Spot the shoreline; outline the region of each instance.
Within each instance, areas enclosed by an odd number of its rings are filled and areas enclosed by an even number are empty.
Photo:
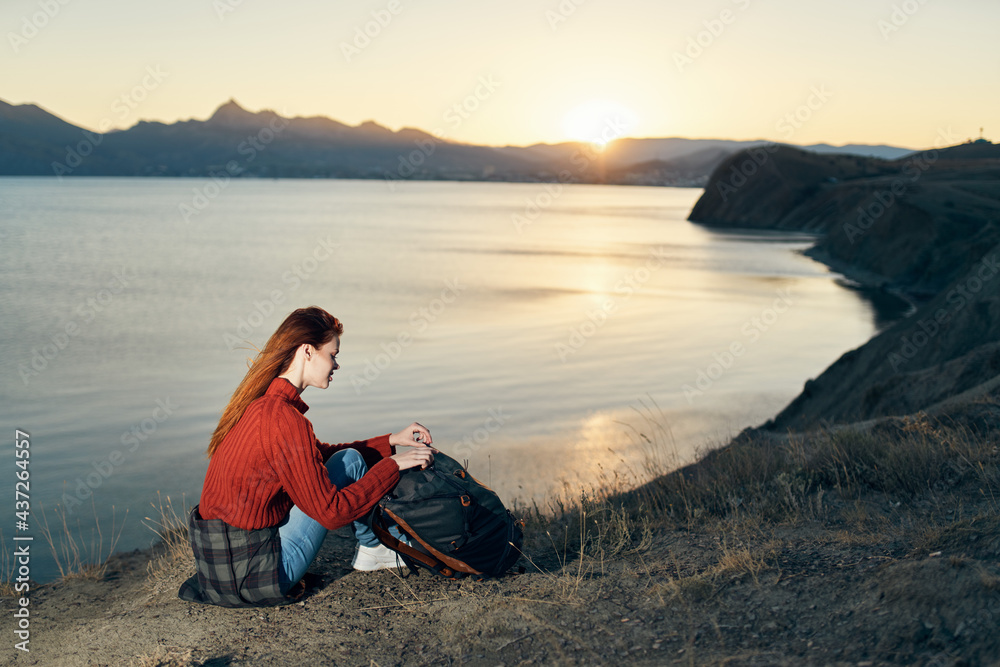
[[[908,310],[904,317],[911,315],[923,304],[933,298],[934,294],[909,289],[904,285],[894,285],[887,277],[836,258],[821,249],[817,243],[805,250],[803,254],[823,264],[866,290],[871,290],[906,303]]]
[[[851,280],[856,280],[865,287],[882,291],[884,287],[885,279],[879,275],[857,269],[824,256],[820,253],[814,253],[815,243],[811,247],[797,252],[809,257],[823,264],[833,271],[842,275]],[[761,421],[755,421],[740,429],[730,430],[731,435],[726,437],[718,444],[717,448],[725,447],[740,431],[759,429],[772,420],[789,404],[785,402]],[[131,557],[137,554],[146,554],[150,560],[155,558],[157,544],[153,546],[116,551],[108,556],[109,560],[126,556]],[[696,450],[700,451],[700,457],[704,457],[714,450],[705,448],[705,442],[694,445],[688,453],[694,455]],[[36,582],[32,584],[40,587],[59,584],[60,580],[57,574],[56,577],[42,583]],[[912,307],[914,302],[905,296],[889,293],[894,298],[898,298]],[[745,230],[736,227],[717,230],[737,234],[742,232],[755,230]],[[698,460],[689,457],[686,461],[678,463],[677,470]],[[535,498],[523,498],[517,497],[518,501],[523,500],[526,506],[530,505],[532,500],[539,500]],[[781,233],[785,230],[761,230],[767,233]],[[691,222],[698,226],[712,227],[702,223]],[[577,485],[583,489],[583,483],[576,478]],[[620,406],[620,410],[627,410],[630,406]],[[512,495],[509,504],[516,502]],[[878,329],[871,336],[878,336]],[[637,482],[636,487],[642,486],[642,482]],[[804,234],[815,238],[816,234]],[[720,428],[726,425],[719,423]],[[870,339],[861,345],[867,344]],[[571,436],[567,435],[567,441]]]
[[[349,565],[354,542],[348,530],[332,532],[311,569],[306,598],[286,607],[234,610],[189,605],[176,598],[176,588],[194,569],[184,541],[167,544],[114,556],[112,569],[99,580],[67,579],[33,588],[33,624],[50,632],[41,659],[60,664],[221,665],[277,665],[325,662],[354,665],[467,664],[628,664],[836,665],[913,664],[937,667],[992,663],[1000,651],[995,622],[1000,610],[1000,451],[1000,378],[994,376],[959,395],[893,416],[843,420],[812,430],[748,428],[720,448],[636,488],[606,487],[569,502],[550,515],[526,508],[525,573],[486,582],[449,582],[426,575],[404,578],[390,572],[357,573]],[[831,377],[846,366],[861,374],[885,357],[875,338],[894,344],[909,322],[885,336],[884,329],[834,362],[785,411],[816,393],[837,391],[869,396],[856,376]],[[826,258],[814,246],[802,252],[860,287],[908,305],[911,314],[929,302],[872,272]],[[955,388],[940,367],[923,378],[943,393]],[[899,390],[919,401],[912,378],[902,377]]]

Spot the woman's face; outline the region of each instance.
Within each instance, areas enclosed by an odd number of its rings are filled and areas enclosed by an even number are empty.
[[[336,335],[333,339],[319,348],[311,348],[312,352],[307,358],[303,378],[304,387],[313,386],[323,389],[327,388],[332,378],[333,372],[340,367],[335,358],[339,351],[340,339]]]

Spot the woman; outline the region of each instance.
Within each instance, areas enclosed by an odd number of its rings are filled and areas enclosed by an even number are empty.
[[[269,605],[291,601],[294,590],[321,546],[327,531],[353,523],[359,545],[353,562],[355,569],[372,570],[397,566],[394,553],[382,546],[361,519],[397,484],[400,471],[417,467],[426,468],[433,460],[431,432],[416,422],[399,432],[352,443],[333,445],[319,442],[304,414],[308,408],[299,395],[309,386],[325,389],[333,378],[343,328],[339,320],[320,308],[310,307],[293,311],[266,343],[231,398],[212,437],[208,450],[210,461],[199,504],[191,512],[189,528],[198,574],[183,584],[179,594],[183,599],[225,606]]]

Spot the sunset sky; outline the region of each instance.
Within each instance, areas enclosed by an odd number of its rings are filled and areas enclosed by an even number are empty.
[[[842,0],[836,3],[795,0],[723,0],[688,2],[657,0],[510,0],[498,4],[448,0],[328,2],[317,0],[175,0],[154,3],[129,0],[5,0],[0,8],[4,39],[0,52],[0,98],[12,104],[35,103],[69,121],[88,128],[133,126],[138,120],[204,119],[230,97],[254,112],[267,107],[287,116],[328,116],[352,125],[369,119],[391,128],[418,127],[457,141],[497,145],[588,139],[611,124],[628,136],[780,140],[792,143],[885,143],[913,148],[928,147],[947,129],[961,140],[980,133],[1000,139],[1000,38],[1000,3],[992,0]]]

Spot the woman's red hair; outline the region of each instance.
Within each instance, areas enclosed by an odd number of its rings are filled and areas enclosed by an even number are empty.
[[[290,367],[296,351],[303,344],[310,344],[317,349],[343,333],[342,322],[321,308],[312,306],[293,311],[281,324],[252,362],[247,373],[233,394],[212,436],[207,452],[210,458],[228,433],[238,422],[251,402],[264,395],[271,382]]]

